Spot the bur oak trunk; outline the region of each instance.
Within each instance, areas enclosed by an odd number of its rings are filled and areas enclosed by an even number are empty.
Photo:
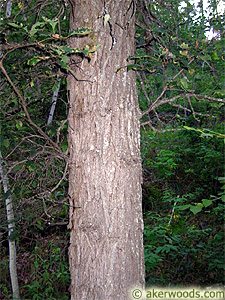
[[[135,73],[126,69],[128,57],[134,54],[135,18],[135,2],[124,0],[103,1],[99,0],[91,1],[71,0],[70,29],[89,28],[92,32],[86,37],[71,37],[68,43],[71,47],[81,49],[87,46],[91,48],[97,45],[101,45],[91,59],[76,54],[71,58],[70,67],[73,72],[68,78],[68,92],[70,100],[70,107],[68,119],[68,139],[70,156],[69,173],[70,219],[69,227],[71,231],[69,252],[71,279],[71,300],[127,300],[131,288],[135,286],[144,287],[143,221],[142,216],[142,195],[141,191],[142,173],[140,150],[140,137],[139,122],[140,114],[137,97]]]

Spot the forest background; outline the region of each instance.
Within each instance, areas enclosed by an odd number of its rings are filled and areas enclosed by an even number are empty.
[[[141,144],[143,172],[143,207],[145,226],[144,235],[146,283],[153,286],[205,286],[219,283],[224,284],[224,212],[225,190],[224,159],[224,16],[218,11],[217,0],[208,1],[207,14],[202,2],[172,0],[158,1],[137,1],[136,26],[136,53],[127,59],[127,65],[117,70],[125,69],[129,72],[136,72],[140,107],[142,111]],[[75,52],[92,58],[100,45],[78,49],[70,49],[65,42],[70,36],[91,34],[87,28],[81,28],[69,33],[69,4],[64,1],[1,1],[1,33],[0,114],[0,137],[1,163],[6,171],[10,189],[6,193],[1,184],[0,227],[0,299],[12,299],[9,270],[8,241],[8,226],[5,202],[12,195],[16,228],[10,238],[17,244],[17,271],[22,299],[69,299],[70,277],[68,263],[69,232],[67,228],[68,221],[67,126],[68,105],[66,77],[70,71],[67,65],[70,55]],[[209,38],[207,33],[214,30],[214,36]]]

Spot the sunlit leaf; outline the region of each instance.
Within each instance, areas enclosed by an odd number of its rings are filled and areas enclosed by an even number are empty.
[[[180,79],[181,87],[186,90],[188,89],[188,84],[186,79],[185,78],[182,78]]]
[[[7,24],[15,28],[22,28],[23,25],[21,24],[19,25],[15,23],[8,22]]]
[[[83,28],[83,26],[81,29],[73,30],[68,34],[66,38],[67,38],[74,35],[77,36],[83,36],[87,35],[91,33],[91,30],[87,28]]]
[[[207,199],[204,199],[202,200],[204,207],[207,207],[211,205],[212,203],[212,201]]]
[[[187,205],[189,204],[185,205],[177,206],[177,209],[181,210],[185,210],[190,208],[191,205]]]
[[[203,208],[203,204],[199,203],[197,205],[193,206],[190,207],[190,210],[195,214],[199,213],[202,209]]]
[[[34,36],[38,31],[40,31],[41,28],[44,27],[45,23],[41,22],[38,22],[34,24],[29,32],[30,36]]]

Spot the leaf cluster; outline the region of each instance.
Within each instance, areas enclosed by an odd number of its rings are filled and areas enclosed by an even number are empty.
[[[145,222],[144,240],[147,278],[148,284],[155,285],[179,285],[183,286],[194,285],[204,286],[224,281],[223,271],[224,267],[224,211],[225,207],[224,164],[224,141],[218,137],[200,135],[199,131],[189,130],[181,132],[156,133],[142,130],[142,151],[144,182],[143,187],[143,199]],[[215,128],[218,133],[223,132],[223,126],[219,125]]]

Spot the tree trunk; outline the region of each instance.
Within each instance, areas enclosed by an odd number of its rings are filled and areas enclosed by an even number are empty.
[[[135,12],[134,2],[125,0],[102,1],[102,0],[91,1],[71,0],[72,5],[70,22],[71,30],[83,27],[93,30],[87,37],[72,37],[69,42],[70,47],[81,49],[87,45],[91,48],[100,43],[100,47],[91,59],[76,55],[71,60],[70,67],[73,71],[73,75],[68,76],[68,88],[70,96],[70,108],[68,120],[68,137],[70,156],[69,178],[70,210],[70,222],[69,227],[71,231],[69,255],[70,261],[71,283],[71,300],[116,300],[127,300],[129,291],[133,286],[144,288],[144,272],[142,198],[141,188],[142,176],[140,149],[140,142],[139,119],[140,115],[136,90],[136,82],[135,73],[124,68],[127,64],[127,58],[134,53],[134,46],[135,26],[134,22]]]
[[[12,289],[13,295],[13,300],[20,300],[20,293],[18,281],[17,270],[17,265],[16,260],[17,256],[16,254],[15,231],[15,222],[14,217],[13,202],[10,188],[9,184],[9,180],[4,165],[4,161],[1,152],[1,148],[0,150],[0,178],[5,196],[6,213],[7,217],[8,229],[9,256],[9,269]],[[6,8],[5,17],[8,18],[11,16],[12,6],[12,0],[8,0],[7,3]],[[3,54],[0,50],[0,58],[2,58]]]
[[[47,121],[47,125],[50,125],[52,122],[54,114],[57,101],[60,88],[61,80],[61,79],[59,76],[57,79],[57,86],[53,93],[52,100],[52,102],[50,111],[49,116]]]
[[[3,156],[2,158],[1,150],[0,152],[0,177],[2,184],[5,197],[6,210],[8,226],[9,248],[9,269],[10,273],[11,283],[13,294],[13,299],[16,300],[20,300],[20,296],[18,280],[17,273],[16,257],[16,253],[15,232],[15,224],[13,208],[13,202],[9,185],[9,181],[7,175],[4,165]]]

